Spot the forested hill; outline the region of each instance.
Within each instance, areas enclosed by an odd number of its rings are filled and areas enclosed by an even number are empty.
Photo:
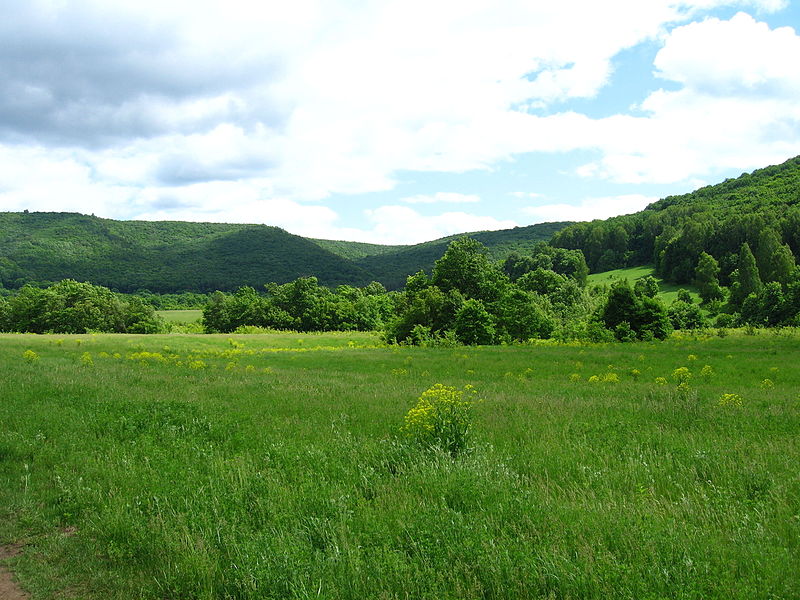
[[[800,156],[778,165],[767,167],[715,185],[704,187],[688,194],[668,197],[652,204],[639,213],[569,226],[554,234],[552,245],[570,249],[582,249],[592,273],[630,266],[654,264],[659,275],[675,283],[692,282],[701,252],[707,252],[719,262],[721,282],[726,286],[738,264],[741,247],[746,242],[755,254],[763,277],[767,274],[767,280],[779,279],[772,271],[777,261],[789,268],[791,261],[787,250],[800,257]]]
[[[390,287],[402,287],[406,277],[422,268],[430,269],[434,261],[442,256],[451,237],[415,246],[389,246],[309,239],[289,233],[279,228],[259,225],[177,222],[118,221],[73,213],[0,213],[0,284],[7,288],[18,288],[27,283],[48,283],[67,278],[85,281],[127,292],[145,289],[155,292],[233,290],[244,285],[260,288],[267,282],[284,283],[302,276],[316,276],[321,284],[329,286],[344,284],[362,286],[377,280]],[[483,241],[499,259],[513,249],[524,250],[537,241],[546,240],[564,224],[543,224],[503,231],[469,234]]]
[[[434,264],[445,252],[449,243],[461,236],[451,236],[411,246],[399,247],[393,250],[364,256],[355,260],[356,264],[368,271],[380,274],[380,281],[390,288],[401,288],[405,283],[406,277],[422,269],[430,273]],[[568,221],[567,222],[545,223],[505,230],[475,232],[468,235],[484,244],[488,249],[490,258],[494,260],[502,260],[515,251],[525,255],[538,242],[549,241],[553,234],[570,224]]]
[[[9,288],[30,282],[48,282],[69,278],[105,286],[122,291],[150,290],[156,292],[232,290],[244,285],[260,287],[267,282],[285,283],[301,276],[315,275],[326,285],[348,284],[365,285],[374,278],[364,269],[302,237],[291,234],[277,227],[212,223],[117,221],[72,213],[0,213],[0,283]]]

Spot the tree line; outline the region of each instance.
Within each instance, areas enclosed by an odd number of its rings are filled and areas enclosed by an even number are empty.
[[[668,307],[660,298],[657,280],[648,276],[631,283],[622,279],[607,287],[587,286],[588,266],[581,250],[561,248],[538,242],[528,254],[512,253],[502,261],[492,261],[485,245],[466,236],[452,242],[429,274],[421,270],[408,278],[402,291],[389,291],[377,281],[363,287],[342,285],[329,289],[313,277],[302,277],[286,284],[268,284],[260,291],[246,285],[233,293],[171,295],[163,298],[145,293],[140,296],[121,295],[99,286],[67,280],[43,289],[27,285],[7,299],[0,298],[0,331],[82,333],[89,331],[140,333],[165,332],[169,326],[156,316],[153,304],[190,303],[204,300],[202,324],[207,333],[228,333],[248,327],[305,332],[343,330],[382,331],[386,342],[414,344],[500,344],[547,338],[599,341],[664,339],[672,329],[691,329],[715,325],[724,327],[748,324],[763,326],[800,325],[800,271],[791,257],[785,272],[770,265],[773,280],[764,281],[758,259],[746,242],[741,245],[727,286],[721,283],[719,262],[708,252],[700,252],[692,280],[699,292],[700,304],[684,289]]]
[[[133,296],[125,297],[104,287],[70,280],[63,280],[46,288],[40,288],[29,285],[24,286],[15,294],[7,298],[0,297],[0,332],[54,333],[81,333],[94,332],[129,333],[159,333],[167,331],[165,322],[157,316],[153,308],[141,299]]]

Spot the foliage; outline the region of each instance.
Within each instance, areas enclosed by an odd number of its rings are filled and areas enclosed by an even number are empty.
[[[391,251],[367,255],[354,261],[356,265],[371,273],[389,289],[401,289],[410,274],[421,271],[432,272],[436,260],[442,257],[450,243],[466,235],[486,246],[489,260],[494,261],[504,260],[511,253],[532,254],[556,232],[570,223],[564,222],[558,223],[544,223],[506,230],[477,232],[448,237],[407,247],[398,247]]]
[[[638,293],[632,288],[627,280],[621,280],[612,285],[605,304],[598,313],[605,327],[615,332],[618,339],[628,341],[632,337],[636,339],[663,339],[669,334],[671,327],[666,309],[662,303],[657,299]]]
[[[494,318],[489,314],[481,301],[476,299],[469,299],[464,302],[455,315],[454,326],[455,337],[460,343],[468,345],[484,345],[491,344],[495,338],[495,329]]]
[[[714,257],[705,252],[701,252],[695,272],[695,284],[697,287],[701,298],[704,304],[724,299],[724,292],[720,285],[718,277],[720,272],[718,263]]]
[[[269,284],[265,295],[259,294],[252,287],[242,287],[233,294],[215,292],[203,310],[202,322],[207,332],[231,332],[243,326],[252,326],[275,330],[318,331],[351,330],[375,330],[384,326],[394,308],[392,298],[380,284],[373,283],[363,288],[339,286],[334,292],[320,285],[315,277],[300,278],[284,285]]]
[[[680,196],[671,196],[654,203],[639,213],[569,226],[556,233],[551,242],[556,247],[582,250],[592,273],[655,262],[658,275],[677,284],[692,282],[695,277],[699,258],[704,252],[718,261],[720,269],[720,284],[728,285],[731,274],[735,269],[740,246],[746,241],[757,256],[761,280],[766,281],[783,281],[794,265],[794,257],[800,250],[800,209],[797,192],[800,187],[800,156],[779,164]]]
[[[463,390],[440,384],[436,384],[421,394],[415,406],[407,412],[401,431],[408,437],[427,447],[437,448],[447,452],[454,457],[469,449],[469,445],[472,422],[472,410],[477,401],[475,397],[477,393],[473,386],[467,384]]]
[[[122,297],[103,287],[69,280],[64,280],[45,289],[26,286],[8,300],[0,300],[0,330],[5,331],[39,333],[85,333],[91,331],[125,333],[158,333],[166,330],[166,326],[151,307],[135,297]]]
[[[678,329],[696,329],[706,327],[708,322],[699,306],[690,301],[682,300],[676,300],[668,307],[668,315],[673,328]]]

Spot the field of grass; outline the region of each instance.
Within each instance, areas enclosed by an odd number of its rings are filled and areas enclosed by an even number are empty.
[[[456,348],[383,347],[371,334],[151,336],[99,335],[67,336],[0,335],[0,543],[21,542],[25,551],[10,564],[34,598],[141,599],[370,598],[723,599],[800,598],[800,334],[761,332],[757,335],[675,336],[663,343]],[[424,390],[436,383],[475,387],[483,401],[475,408],[472,451],[454,458],[416,446],[399,432],[405,414]]]
[[[167,321],[173,323],[195,323],[199,321],[202,315],[202,310],[196,309],[183,309],[179,310],[162,310],[156,311],[158,315],[165,319]]]
[[[660,290],[659,296],[665,304],[669,305],[676,299],[678,290],[682,288],[687,290],[690,294],[695,302],[700,303],[700,298],[695,286],[688,284],[677,285],[663,280],[655,275],[653,266],[640,266],[623,269],[618,269],[589,275],[587,280],[590,285],[609,285],[615,281],[622,279],[626,279],[632,284],[638,279],[648,276],[653,276],[658,282]]]

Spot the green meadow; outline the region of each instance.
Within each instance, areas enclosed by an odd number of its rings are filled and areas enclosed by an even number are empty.
[[[386,347],[371,333],[238,335],[0,335],[0,543],[20,543],[24,552],[7,562],[33,598],[140,599],[257,599],[267,598],[392,599],[792,599],[800,595],[800,333],[777,330],[720,335],[677,333],[662,343],[537,345],[450,348]],[[405,415],[425,390],[438,383],[477,391],[469,449],[455,457],[416,444],[401,431]]]
[[[616,281],[626,279],[632,284],[637,280],[649,276],[654,277],[658,283],[660,290],[658,296],[667,306],[677,299],[678,290],[682,288],[687,290],[693,298],[695,302],[700,303],[700,297],[695,286],[688,284],[678,285],[667,281],[655,275],[655,269],[651,266],[639,266],[614,270],[591,274],[586,278],[589,285],[610,285]]]
[[[170,323],[194,323],[199,321],[202,316],[202,310],[198,309],[180,309],[178,310],[158,310],[156,313]]]

